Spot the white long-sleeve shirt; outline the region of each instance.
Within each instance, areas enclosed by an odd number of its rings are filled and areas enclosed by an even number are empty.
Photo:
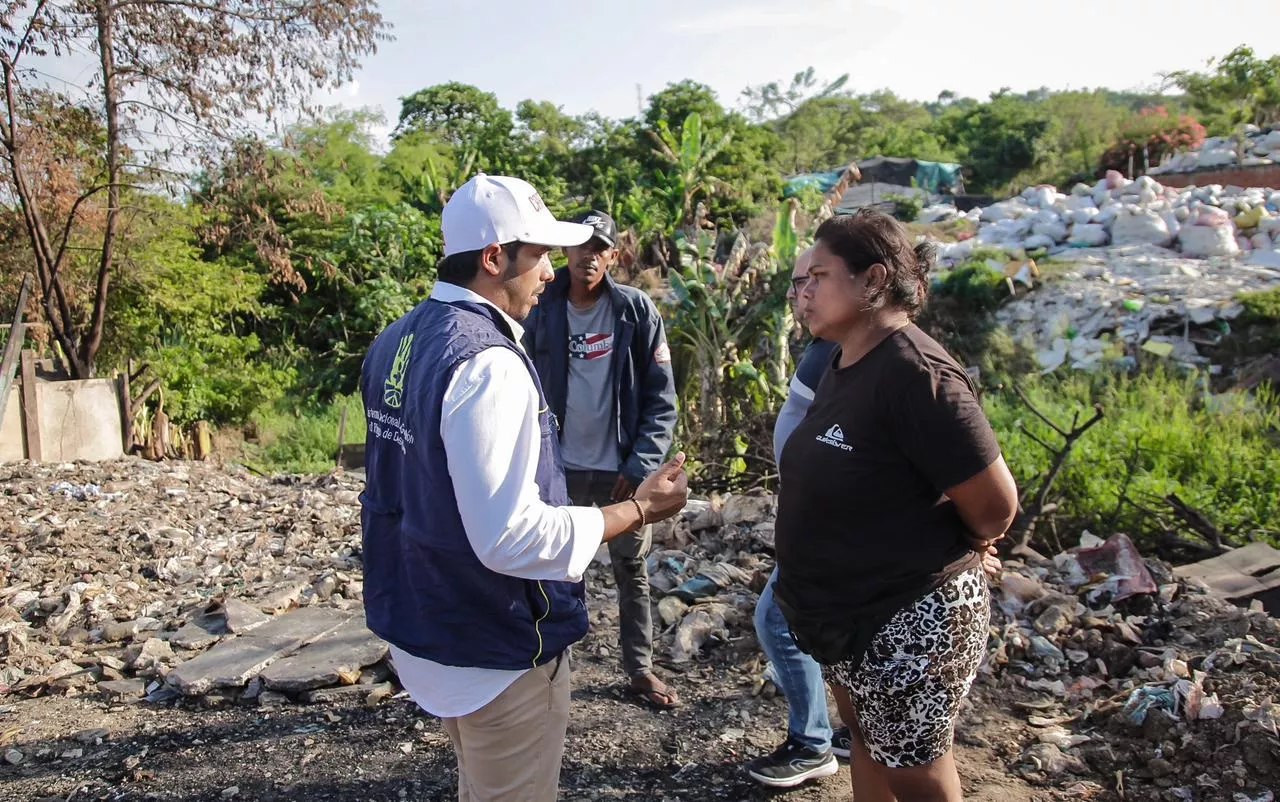
[[[579,581],[603,539],[604,524],[602,511],[593,507],[554,507],[541,502],[535,477],[540,454],[539,397],[529,371],[519,356],[504,347],[488,348],[457,366],[445,390],[440,430],[459,511],[469,542],[483,565],[498,573],[534,580]],[[433,715],[447,718],[465,716],[488,704],[528,670],[502,670],[449,666],[411,655],[393,646],[391,652],[400,681],[418,705]],[[519,345],[524,329],[489,301],[468,289],[437,281],[430,297],[443,302],[468,301],[495,308],[510,326]]]

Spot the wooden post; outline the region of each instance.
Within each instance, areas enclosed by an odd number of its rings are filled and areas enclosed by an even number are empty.
[[[123,451],[125,455],[130,455],[133,441],[133,424],[134,418],[131,400],[130,373],[132,366],[131,358],[127,364],[126,370],[117,376],[117,392],[119,397],[121,420],[121,427]]]
[[[21,403],[23,415],[23,435],[27,459],[39,462],[42,458],[37,387],[37,381],[35,373],[35,352],[29,348],[21,352]]]
[[[23,325],[24,310],[31,284],[31,278],[29,274],[24,277],[2,359],[0,359],[0,421],[3,418],[14,377],[14,372],[25,337],[25,329]]]
[[[212,454],[212,442],[210,424],[206,421],[199,421],[195,424],[194,439],[194,458],[201,461],[208,460]]]
[[[345,434],[347,411],[346,403],[343,403],[340,416],[337,441],[336,467],[343,467],[343,449],[345,441]]]

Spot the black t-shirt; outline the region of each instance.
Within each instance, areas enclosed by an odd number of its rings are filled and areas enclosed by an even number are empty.
[[[891,605],[904,606],[981,560],[964,542],[965,526],[944,491],[977,475],[997,459],[1001,452],[968,375],[940,345],[913,324],[889,336],[855,364],[825,371],[808,413],[783,448],[776,537],[779,595],[800,614],[831,620]]]

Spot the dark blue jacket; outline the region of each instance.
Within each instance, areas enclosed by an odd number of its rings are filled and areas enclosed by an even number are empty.
[[[367,489],[362,493],[364,603],[368,627],[380,637],[411,654],[446,665],[510,670],[535,667],[554,659],[588,631],[583,583],[527,580],[494,572],[482,564],[469,543],[458,509],[440,430],[443,396],[456,366],[489,347],[503,347],[521,355],[536,386],[534,366],[516,345],[509,327],[496,311],[477,303],[426,301],[385,330],[374,342],[362,368],[361,385],[367,423],[366,454]],[[540,496],[546,504],[562,506],[569,504],[555,423],[544,401],[540,404],[541,446],[536,476]]]
[[[652,299],[640,289],[617,284],[606,274],[605,281],[615,315],[614,349],[611,357],[615,392],[615,419],[618,423],[619,472],[635,486],[662,465],[671,446],[677,417],[675,383],[662,319]],[[543,294],[530,316],[522,324],[525,330],[524,344],[536,367],[550,406],[562,423],[565,417],[569,367],[567,309],[570,278],[567,268],[561,268]]]

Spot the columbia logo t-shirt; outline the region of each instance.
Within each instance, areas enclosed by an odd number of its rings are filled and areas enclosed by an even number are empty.
[[[562,459],[567,469],[617,471],[620,465],[614,419],[614,389],[612,385],[612,361],[615,333],[615,323],[612,301],[606,292],[589,307],[580,308],[571,303],[567,303],[568,343],[568,377],[565,419],[562,424]]]

